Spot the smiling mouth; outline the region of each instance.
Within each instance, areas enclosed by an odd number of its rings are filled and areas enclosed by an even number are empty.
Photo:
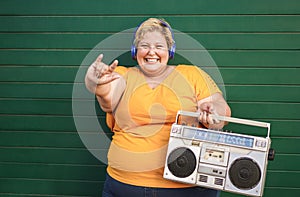
[[[157,58],[145,58],[145,61],[148,63],[158,63],[159,61],[159,59]]]

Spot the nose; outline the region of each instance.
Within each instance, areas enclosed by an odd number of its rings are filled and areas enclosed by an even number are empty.
[[[155,54],[157,50],[155,46],[150,46],[148,50],[148,54]]]

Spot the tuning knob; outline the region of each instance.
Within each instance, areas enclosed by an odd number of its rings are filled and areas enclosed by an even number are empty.
[[[270,148],[268,154],[268,160],[273,161],[275,157],[275,150],[272,148]]]

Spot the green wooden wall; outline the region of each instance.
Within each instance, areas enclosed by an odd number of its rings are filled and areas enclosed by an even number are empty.
[[[131,0],[0,0],[0,7],[0,193],[0,197],[33,196],[46,197],[73,196],[100,196],[106,167],[88,151],[80,139],[74,123],[72,111],[72,91],[76,74],[84,58],[97,43],[113,34],[136,26],[141,21],[151,16],[164,18],[172,24],[173,28],[192,36],[208,50],[218,66],[225,84],[227,99],[232,109],[233,116],[271,122],[272,147],[276,148],[276,160],[269,162],[265,192],[265,197],[300,196],[300,131],[300,54],[300,0],[171,0],[166,1],[158,0],[145,1]],[[123,65],[133,64],[127,52],[120,60]],[[222,192],[222,197],[231,197],[239,195]],[[98,111],[99,118],[104,121],[103,113]]]

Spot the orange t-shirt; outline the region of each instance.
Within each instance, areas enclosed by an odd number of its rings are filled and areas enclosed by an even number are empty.
[[[178,110],[193,111],[197,111],[197,101],[198,101],[220,91],[212,79],[203,71],[196,66],[178,65],[174,69],[170,75],[154,88],[149,87],[143,75],[137,67],[126,68],[118,66],[115,71],[122,75],[126,81],[126,88],[116,109],[113,114],[107,114],[107,124],[114,133],[108,155],[108,166],[107,170],[110,176],[119,181],[129,184],[139,186],[169,188],[189,187],[190,185],[171,181],[163,178],[163,171],[171,126],[175,121],[176,115]]]

